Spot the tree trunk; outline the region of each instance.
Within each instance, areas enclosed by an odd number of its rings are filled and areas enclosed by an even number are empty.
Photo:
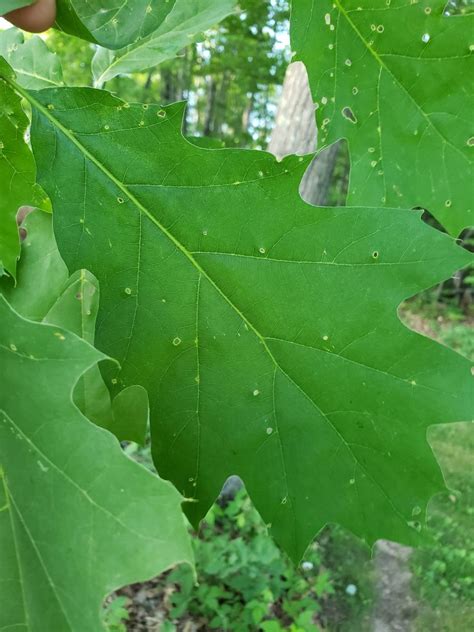
[[[142,97],[143,101],[146,101],[147,95],[147,94],[150,90],[152,82],[153,74],[153,70],[149,70],[143,89]]]
[[[167,69],[161,72],[161,102],[164,104],[169,104],[175,102],[175,92],[174,79],[172,73],[169,69]]]
[[[317,134],[315,119],[315,111],[311,95],[305,66],[300,62],[296,62],[289,65],[286,73],[276,119],[276,123],[267,149],[280,159],[289,154],[304,154],[311,153],[316,150]],[[339,143],[335,143],[324,150],[313,160],[305,174],[300,187],[300,193],[303,199],[312,205],[323,205],[327,203],[329,188],[339,148]]]
[[[248,100],[247,105],[244,110],[242,114],[241,125],[241,131],[247,133],[249,129],[250,122],[250,118],[254,108],[255,98],[255,94],[252,92]]]
[[[208,92],[208,100],[204,127],[203,134],[205,136],[210,136],[213,130],[212,125],[213,125],[214,117],[215,104],[216,100],[217,86],[215,80],[211,75],[210,80],[210,88]]]
[[[227,94],[230,81],[229,73],[225,70],[224,71],[219,86],[216,86],[215,104],[213,114],[212,129],[213,135],[222,135],[222,127],[225,122],[227,102]]]

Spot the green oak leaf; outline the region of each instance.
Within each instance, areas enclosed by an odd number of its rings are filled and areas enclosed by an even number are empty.
[[[103,631],[100,614],[102,599],[117,587],[151,577],[178,562],[193,560],[180,506],[182,498],[173,487],[126,457],[111,434],[88,422],[72,403],[72,390],[80,375],[104,356],[73,334],[57,327],[24,320],[0,296],[0,378],[2,385],[0,400],[0,496],[2,510],[0,514],[0,579],[2,586],[1,628],[62,632]]]
[[[74,402],[87,418],[97,424],[113,432],[119,440],[130,440],[145,445],[149,414],[148,394],[142,386],[133,385],[124,389],[111,401],[110,393],[103,380],[99,367],[95,365],[80,378],[74,391]],[[51,308],[43,318],[43,322],[57,325],[65,328],[80,336],[90,344],[94,344],[95,327],[99,304],[99,288],[97,280],[88,271],[83,269],[74,273],[61,290]]]
[[[173,8],[156,31],[136,43],[117,51],[110,51],[100,47],[92,60],[92,67],[95,83],[101,85],[119,74],[145,70],[173,57],[190,43],[201,38],[202,32],[207,30],[230,14],[235,8],[237,0],[196,0],[192,3],[187,0],[176,0]]]
[[[186,136],[186,139],[191,143],[199,147],[207,149],[220,149],[225,148],[225,142],[219,138],[207,136]]]
[[[22,31],[15,28],[0,31],[0,57],[4,57],[16,74],[18,83],[27,89],[40,89],[47,87],[64,85],[61,65],[58,57],[50,51],[41,37],[34,36],[26,40]]]
[[[33,4],[36,0],[0,0],[0,16],[5,14],[11,11]]]
[[[377,205],[407,208],[420,207],[428,209],[451,235],[458,236],[461,230],[473,224],[473,180],[474,128],[473,124],[474,94],[472,87],[472,35],[474,28],[474,15],[447,17],[442,14],[447,0],[422,0],[414,2],[403,0],[292,0],[291,29],[292,50],[296,51],[294,59],[305,63],[315,104],[320,146],[329,144],[340,138],[347,138],[351,160],[351,167],[348,203]]]
[[[120,0],[57,0],[57,12],[56,27],[68,33],[98,44],[107,48],[116,49],[129,45],[148,35],[158,28],[174,6],[176,0],[135,0],[131,2],[124,2]]]
[[[16,274],[16,266],[20,248],[16,217],[19,207],[26,204],[33,204],[42,208],[48,208],[49,202],[36,183],[36,172],[35,163],[30,149],[25,140],[25,133],[30,123],[21,106],[21,99],[0,77],[0,222],[1,226],[0,235],[0,262],[8,274],[15,278]],[[0,75],[13,77],[13,72],[0,55]]]
[[[147,391],[141,385],[131,385],[119,392],[112,401],[112,418],[107,427],[120,441],[132,441],[145,446],[149,419],[149,403]]]
[[[10,279],[0,279],[0,290],[16,311],[26,318],[56,325],[69,330],[93,345],[95,336],[95,327],[99,304],[99,287],[96,278],[86,270],[79,270],[70,277],[67,268],[58,251],[53,232],[51,215],[36,210],[28,215],[21,226],[26,232],[18,269],[18,283],[15,287]],[[143,387],[136,385],[130,386],[119,393],[112,402],[98,366],[94,365],[79,379],[74,392],[74,401],[84,415],[93,422],[111,431],[121,440],[131,440],[141,444],[145,443],[148,421],[148,395]]]
[[[152,105],[130,105],[101,90],[60,88],[30,94],[18,88],[29,100],[34,113],[32,139],[41,183],[53,198],[55,231],[60,250],[71,272],[86,266],[99,280],[102,294],[95,338],[100,349],[120,362],[120,368],[110,366],[105,376],[113,392],[135,383],[146,388],[150,396],[153,451],[157,468],[185,495],[197,500],[186,508],[194,523],[203,517],[229,474],[241,475],[256,505],[277,539],[296,560],[318,530],[331,521],[343,524],[370,543],[380,537],[414,543],[420,539],[428,498],[444,488],[443,477],[425,437],[430,424],[470,419],[473,395],[469,362],[452,351],[405,328],[396,316],[401,300],[440,281],[472,259],[452,239],[420,222],[420,212],[371,208],[315,208],[300,200],[298,186],[311,157],[288,156],[281,163],[265,151],[207,150],[188,143],[181,134],[183,103],[163,108]]]

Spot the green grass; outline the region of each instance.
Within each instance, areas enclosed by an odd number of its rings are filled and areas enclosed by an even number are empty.
[[[418,297],[404,303],[399,310],[400,317],[409,327],[418,331],[426,336],[431,337],[474,361],[474,306],[466,313],[453,306],[437,303],[432,300]]]
[[[429,440],[441,464],[450,492],[435,497],[430,504],[428,524],[435,541],[435,545],[417,550],[412,557],[412,567],[415,575],[414,590],[422,605],[418,622],[418,631],[467,632],[474,629],[474,472],[473,465],[474,443],[474,425],[465,423],[433,428],[429,434]]]
[[[420,603],[420,612],[416,624],[417,632],[467,632],[474,629],[474,426],[471,422],[431,427],[428,437],[443,471],[449,491],[439,495],[431,501],[428,514],[428,527],[434,539],[434,545],[417,550],[412,557],[412,569],[414,573],[413,590]],[[403,319],[410,326],[450,347],[474,361],[474,318],[472,313],[465,314],[452,306],[440,305],[432,301],[418,298],[405,304],[400,311]]]

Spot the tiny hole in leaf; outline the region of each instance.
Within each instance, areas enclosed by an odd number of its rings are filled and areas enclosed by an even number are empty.
[[[341,112],[344,118],[345,118],[354,124],[357,123],[357,119],[355,115],[350,107],[347,106],[343,108]]]

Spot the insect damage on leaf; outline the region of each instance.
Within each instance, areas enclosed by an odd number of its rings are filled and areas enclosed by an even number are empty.
[[[474,27],[474,15],[448,17],[444,15],[446,0],[393,1],[325,0],[292,0],[291,41],[295,57],[306,65],[316,112],[320,145],[329,144],[341,138],[347,138],[351,160],[351,167],[348,203],[406,208],[421,207],[428,209],[451,235],[457,237],[461,230],[474,223],[472,186],[466,184],[474,180],[472,150],[468,139],[472,136],[473,91],[466,84],[472,81],[472,34]]]
[[[429,424],[469,419],[472,413],[471,365],[459,355],[403,327],[395,313],[401,300],[445,278],[471,258],[449,238],[421,223],[417,212],[371,208],[315,208],[301,201],[297,188],[310,158],[289,157],[280,163],[264,152],[202,149],[185,141],[180,130],[183,106],[158,107],[127,104],[102,91],[87,89],[54,89],[35,94],[23,92],[34,112],[32,140],[41,182],[52,198],[58,246],[71,272],[85,266],[100,280],[101,297],[96,340],[99,348],[120,362],[121,369],[111,368],[106,377],[113,391],[139,383],[149,392],[154,458],[161,475],[171,479],[182,493],[197,500],[186,508],[194,523],[204,515],[229,474],[239,474],[276,538],[296,560],[311,539],[328,521],[341,523],[370,543],[381,537],[414,543],[419,540],[428,498],[444,488],[443,478],[425,437]],[[421,507],[415,525],[412,508]]]
[[[0,57],[3,57],[14,70],[18,82],[24,87],[30,89],[40,89],[47,87],[64,85],[61,64],[57,55],[53,54],[40,36],[33,36],[26,40],[22,31],[14,27],[0,32]]]

